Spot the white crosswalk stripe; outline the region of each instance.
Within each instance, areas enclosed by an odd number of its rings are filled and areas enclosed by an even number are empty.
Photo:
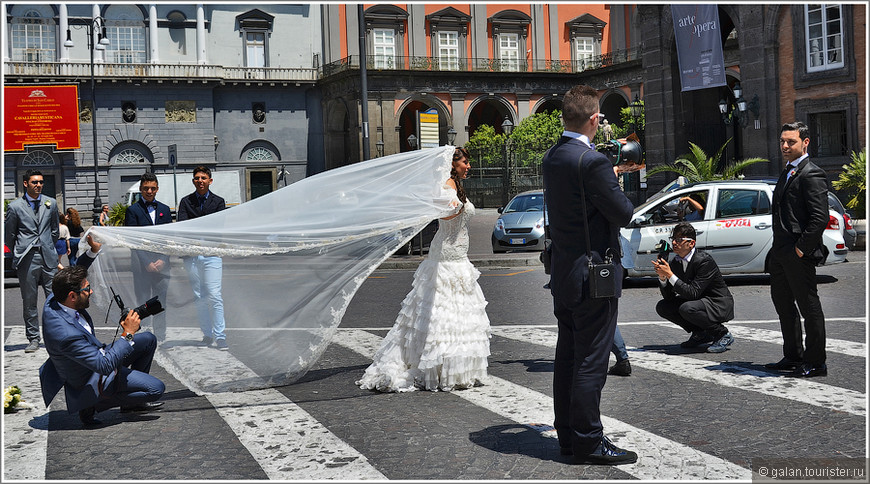
[[[738,479],[750,479],[752,474],[749,470],[723,459],[701,452],[690,447],[664,438],[612,418],[602,416],[602,421],[608,433],[617,445],[633,449],[644,448],[636,464],[620,466],[620,469],[640,479],[649,480]],[[554,422],[552,398],[540,393],[500,378],[489,376],[487,385],[453,393],[459,397],[513,421],[538,429],[541,422]],[[362,330],[341,330],[332,341],[370,358],[374,355],[382,338]]]
[[[764,342],[779,345],[783,344],[782,332],[778,331],[755,328],[739,325],[727,324],[728,329],[735,338]],[[863,357],[867,356],[867,345],[863,343],[831,338],[826,338],[825,343],[825,352],[845,354],[850,356]]]
[[[804,379],[784,378],[734,364],[717,362],[695,358],[639,350],[635,348],[627,347],[630,352],[632,366],[640,367],[673,374],[677,376],[713,383],[717,385],[766,394],[828,409],[846,412],[861,416],[866,416],[866,394],[859,392]],[[503,327],[493,327],[493,334],[511,339],[555,348],[557,333],[547,329],[532,327]]]

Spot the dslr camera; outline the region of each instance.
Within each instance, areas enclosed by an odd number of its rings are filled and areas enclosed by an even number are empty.
[[[669,242],[665,239],[660,239],[660,241],[655,245],[654,249],[658,255],[658,259],[661,259],[667,261],[669,255],[672,251],[672,248]]]
[[[141,305],[132,310],[139,316],[140,320],[164,311],[164,310],[158,296],[154,296]],[[121,311],[121,316],[120,320],[123,321],[130,310],[130,309],[126,307],[121,297],[110,287],[115,302]]]
[[[624,140],[608,140],[607,142],[596,145],[596,150],[608,156],[611,162],[615,166],[621,164],[640,164],[642,159],[642,148],[640,143],[636,140],[636,136],[633,135]]]

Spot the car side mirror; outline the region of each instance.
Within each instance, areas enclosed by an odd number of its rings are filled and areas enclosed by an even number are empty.
[[[499,207],[497,210],[498,213],[501,214],[503,213],[504,209],[504,207]]]

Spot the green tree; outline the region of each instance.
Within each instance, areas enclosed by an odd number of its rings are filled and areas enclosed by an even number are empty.
[[[655,167],[647,171],[647,177],[660,173],[672,172],[684,177],[689,183],[718,180],[728,180],[737,178],[750,165],[761,162],[768,162],[769,160],[762,158],[750,158],[735,162],[728,162],[720,174],[718,170],[721,157],[731,139],[730,137],[719,149],[715,155],[710,157],[697,145],[690,142],[690,153],[682,155],[673,162]]]
[[[852,163],[843,166],[843,172],[840,173],[838,180],[832,182],[832,186],[836,189],[853,195],[851,199],[846,203],[846,207],[852,209],[856,212],[858,217],[862,216],[865,212],[867,175],[866,174],[866,147],[859,152],[852,151],[851,155]]]
[[[503,162],[503,147],[505,136],[502,134],[496,134],[494,127],[485,124],[477,127],[464,147],[468,150],[472,160],[483,167],[488,166],[500,166]]]
[[[128,206],[125,204],[119,202],[110,207],[109,214],[109,218],[108,225],[113,226],[120,226],[124,225],[125,217]]]
[[[549,148],[557,142],[563,131],[560,109],[534,114],[524,119],[512,130],[510,137],[515,156],[516,166],[531,166],[540,164],[544,154]]]

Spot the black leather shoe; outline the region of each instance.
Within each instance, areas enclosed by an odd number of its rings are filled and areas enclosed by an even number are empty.
[[[94,417],[95,413],[95,407],[90,407],[79,411],[79,417],[83,425],[86,427],[101,425],[102,421],[99,420]]]
[[[560,447],[560,454],[564,456],[569,456],[573,455],[573,449],[570,447]]]
[[[765,368],[770,370],[785,371],[794,371],[802,363],[799,361],[791,360],[786,358],[782,358],[779,362],[766,364],[764,366]]]
[[[584,456],[574,455],[574,464],[615,465],[635,463],[638,457],[636,453],[617,447],[604,435],[595,451]]]
[[[165,402],[154,401],[156,402],[146,402],[142,404],[135,406],[129,406],[125,407],[123,405],[120,409],[120,413],[141,412],[151,411],[156,410],[163,406]]]
[[[628,359],[618,361],[618,362],[611,367],[608,372],[610,375],[623,376],[630,376],[632,371],[630,363]]]
[[[803,378],[821,376],[827,376],[827,368],[826,364],[815,365],[808,363],[801,363],[789,376]]]

